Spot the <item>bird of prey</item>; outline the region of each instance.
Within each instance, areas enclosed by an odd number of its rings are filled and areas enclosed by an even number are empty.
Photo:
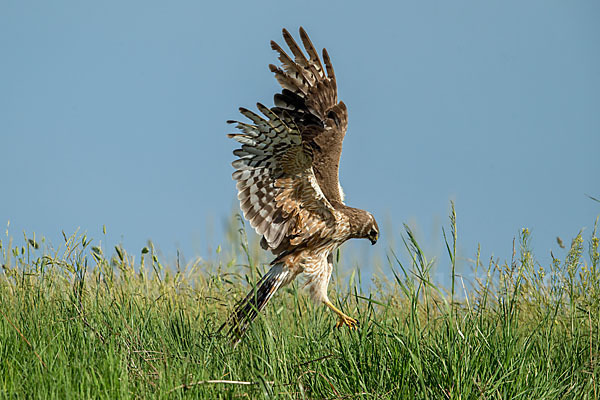
[[[353,330],[359,322],[334,306],[327,296],[327,288],[332,271],[334,251],[347,240],[353,238],[367,238],[375,245],[379,235],[378,225],[371,213],[347,206],[344,202],[344,194],[340,185],[338,170],[343,141],[347,127],[347,107],[337,97],[337,83],[328,52],[323,48],[322,61],[304,29],[299,30],[304,52],[287,30],[283,28],[283,37],[292,54],[287,53],[275,42],[271,40],[271,46],[278,54],[282,66],[268,65],[283,90],[274,96],[274,107],[270,108],[258,103],[257,108],[261,115],[244,108],[239,109],[249,122],[227,121],[236,125],[239,133],[227,135],[242,144],[233,152],[238,158],[232,164],[236,171],[232,175],[237,184],[238,198],[245,218],[262,238],[260,246],[271,251],[277,257],[270,263],[271,268],[260,280],[257,285],[236,307],[229,320],[229,333],[240,338],[249,325],[278,289],[288,284],[299,276],[304,278],[303,284],[313,300],[330,308],[339,317],[336,327],[347,326]]]

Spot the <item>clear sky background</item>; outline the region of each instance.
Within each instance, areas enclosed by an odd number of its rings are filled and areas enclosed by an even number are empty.
[[[511,259],[512,241],[522,227],[530,227],[538,260],[548,263],[550,250],[560,257],[565,255],[555,242],[560,235],[567,245],[582,227],[588,238],[600,205],[584,195],[600,196],[600,1],[528,1],[376,2],[322,1],[216,2],[182,1],[32,2],[3,0],[0,4],[0,225],[10,221],[9,233],[18,244],[23,234],[45,236],[56,246],[61,243],[61,230],[72,234],[77,228],[111,246],[118,242],[135,255],[151,238],[168,259],[179,249],[187,257],[207,257],[223,239],[224,222],[237,207],[231,164],[235,143],[224,135],[232,130],[224,121],[238,117],[238,106],[253,107],[257,100],[272,106],[272,95],[280,89],[266,65],[277,61],[268,43],[272,38],[282,43],[281,28],[285,27],[295,35],[302,24],[318,48],[327,47],[338,78],[339,96],[349,107],[349,129],[344,144],[340,174],[349,205],[372,211],[384,230],[379,251],[384,252],[390,243],[397,248],[403,222],[411,225],[432,255],[442,254],[441,225],[448,225],[449,200],[456,200],[462,259],[473,258],[480,242],[483,258]],[[373,251],[366,242],[350,248],[358,254]]]

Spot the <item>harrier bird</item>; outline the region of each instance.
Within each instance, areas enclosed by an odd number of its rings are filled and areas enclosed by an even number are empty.
[[[234,153],[239,158],[231,163],[236,170],[232,176],[237,182],[238,197],[244,216],[261,237],[261,246],[271,251],[276,257],[271,263],[271,268],[259,281],[256,288],[239,303],[229,320],[229,332],[239,338],[277,290],[291,282],[299,275],[304,276],[304,286],[315,301],[321,302],[338,315],[336,327],[347,326],[352,329],[358,324],[357,320],[346,315],[332,304],[327,295],[327,288],[332,271],[334,251],[347,240],[353,238],[367,238],[375,245],[380,232],[372,213],[345,205],[343,192],[338,179],[338,170],[343,140],[347,127],[347,109],[344,103],[338,100],[335,75],[327,52],[324,48],[322,54],[324,66],[304,29],[300,27],[300,35],[306,55],[287,30],[283,29],[283,37],[293,56],[288,55],[276,42],[271,41],[271,46],[279,55],[282,66],[268,65],[283,90],[274,96],[275,107],[269,108],[259,103],[257,107],[262,116],[244,108],[238,109],[250,122],[228,121],[235,124],[240,133],[227,135],[242,144]]]

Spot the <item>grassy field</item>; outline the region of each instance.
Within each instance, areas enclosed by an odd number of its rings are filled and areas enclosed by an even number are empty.
[[[264,267],[256,264],[244,235],[238,235],[237,253],[220,252],[216,260],[162,266],[151,244],[133,257],[121,248],[104,250],[82,235],[65,236],[65,244],[58,250],[47,249],[34,238],[25,238],[17,245],[5,238],[0,245],[2,268],[0,281],[0,398],[281,398],[340,399],[598,399],[600,395],[600,282],[599,243],[595,230],[574,237],[564,259],[542,267],[536,263],[529,247],[529,232],[525,228],[516,239],[511,262],[475,261],[479,279],[466,290],[455,277],[456,239],[455,218],[453,214],[445,235],[449,257],[439,262],[449,266],[449,288],[436,287],[429,279],[432,265],[407,227],[401,257],[389,251],[389,279],[377,278],[370,293],[363,293],[354,274],[331,284],[331,299],[362,323],[358,331],[333,330],[335,319],[326,309],[313,305],[297,286],[285,288],[266,309],[237,348],[216,331],[234,304],[248,289],[247,281],[256,281]]]

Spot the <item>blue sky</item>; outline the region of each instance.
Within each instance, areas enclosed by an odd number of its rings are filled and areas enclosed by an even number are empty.
[[[72,232],[78,228],[110,245],[121,243],[134,254],[151,238],[168,258],[179,249],[187,257],[207,257],[222,240],[223,223],[237,206],[230,164],[235,143],[224,136],[232,130],[224,121],[237,117],[238,106],[252,107],[258,100],[269,106],[278,87],[267,65],[277,61],[268,44],[272,38],[280,42],[283,26],[295,34],[302,24],[318,48],[328,47],[338,78],[339,96],[349,107],[349,126],[341,162],[341,179],[350,205],[371,210],[384,229],[380,251],[386,251],[386,238],[397,246],[403,222],[413,226],[427,249],[436,255],[442,249],[441,224],[446,225],[450,199],[456,202],[462,258],[473,257],[480,242],[483,258],[510,259],[513,238],[525,226],[533,232],[533,247],[540,261],[547,262],[550,250],[560,257],[565,252],[556,246],[556,235],[567,242],[583,227],[588,237],[600,207],[584,194],[600,197],[600,23],[599,1],[543,1],[363,2],[193,2],[39,2],[3,1],[0,7],[0,169],[0,225],[10,221],[9,234],[19,241],[24,231],[60,245],[61,231]],[[356,253],[371,251],[366,243],[353,246]],[[107,236],[100,234],[106,224]]]

